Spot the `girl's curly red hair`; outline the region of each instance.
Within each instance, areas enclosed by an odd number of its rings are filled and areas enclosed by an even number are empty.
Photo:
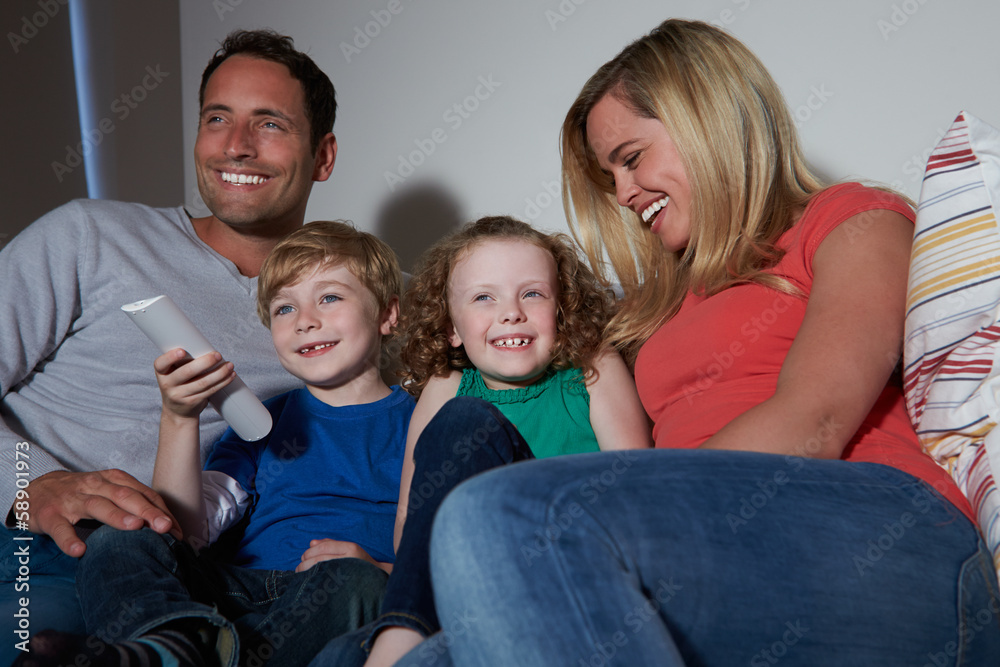
[[[474,367],[462,347],[452,347],[447,338],[451,322],[448,306],[447,286],[453,267],[474,245],[488,240],[511,239],[524,240],[549,252],[555,260],[559,289],[556,338],[553,346],[551,366],[556,369],[581,368],[588,377],[594,373],[593,362],[603,347],[604,328],[617,309],[613,292],[602,283],[581,259],[571,239],[565,234],[545,234],[523,222],[507,216],[492,216],[479,219],[439,242],[425,253],[405,293],[398,333],[401,345],[402,385],[412,394],[418,397],[432,376],[446,376],[450,371]]]

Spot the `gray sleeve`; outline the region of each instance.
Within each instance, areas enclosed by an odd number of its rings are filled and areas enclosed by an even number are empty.
[[[32,374],[39,370],[67,336],[80,309],[80,258],[85,257],[89,236],[78,205],[70,203],[44,216],[19,234],[0,251],[0,351],[0,400],[21,383],[30,381]],[[13,502],[20,478],[29,480],[64,467],[45,450],[45,443],[29,442],[17,432],[17,419],[0,403],[0,510],[5,518]]]

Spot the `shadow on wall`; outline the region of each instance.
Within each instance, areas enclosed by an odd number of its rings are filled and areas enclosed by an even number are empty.
[[[457,230],[465,222],[457,199],[441,186],[426,184],[412,187],[398,193],[386,201],[377,215],[374,233],[396,251],[403,271],[411,274],[419,257],[425,250],[450,232]]]

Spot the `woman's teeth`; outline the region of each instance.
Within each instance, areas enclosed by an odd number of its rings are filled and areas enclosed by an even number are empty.
[[[648,223],[651,218],[660,210],[667,205],[670,197],[665,197],[655,202],[645,209],[641,214],[642,219],[644,223]]]

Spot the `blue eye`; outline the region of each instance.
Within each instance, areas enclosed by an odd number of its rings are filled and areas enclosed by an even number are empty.
[[[541,292],[537,290],[529,290],[529,291],[525,293],[524,297],[539,297],[543,296]]]
[[[284,305],[277,308],[274,313],[276,315],[284,315],[290,313],[294,310],[292,306],[288,305]]]
[[[482,301],[489,300],[490,296],[485,294],[481,294],[474,297],[474,301]]]
[[[332,295],[326,295],[321,298],[321,303],[333,303],[337,301],[341,300],[340,297],[330,294]]]

